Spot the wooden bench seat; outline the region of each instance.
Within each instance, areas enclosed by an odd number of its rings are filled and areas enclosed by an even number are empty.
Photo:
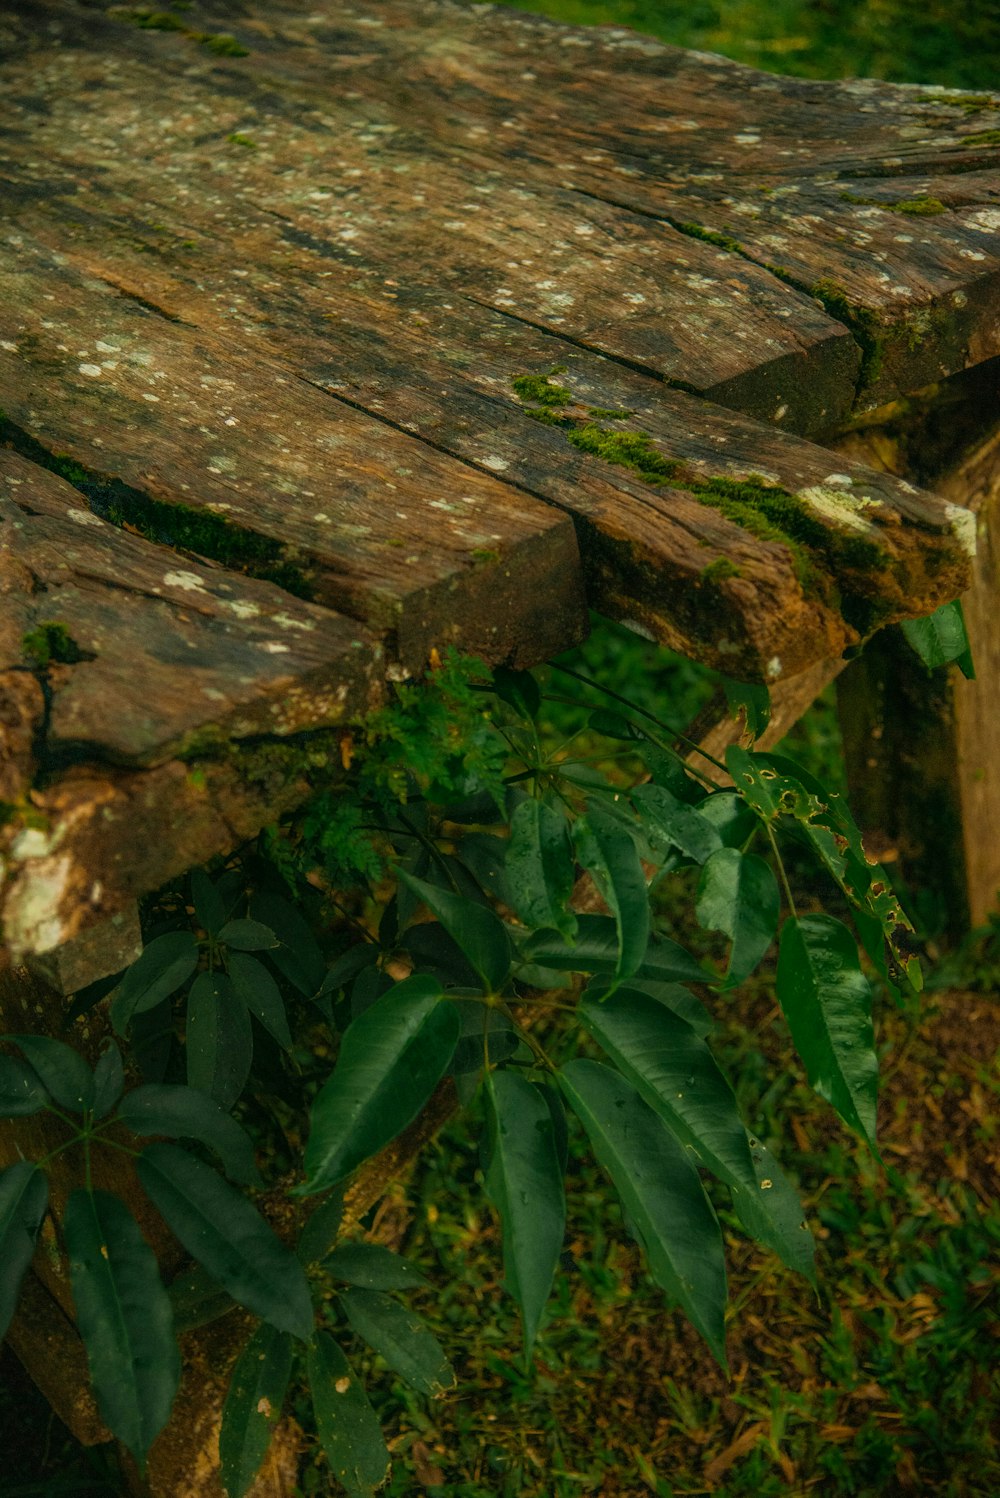
[[[335,763],[338,725],[379,701],[386,679],[421,671],[432,651],[450,645],[527,666],[578,641],[590,606],[730,675],[775,687],[785,724],[877,625],[932,610],[968,585],[976,519],[960,505],[820,446],[861,411],[1000,353],[999,174],[994,140],[1000,99],[884,85],[781,80],[619,31],[577,31],[499,9],[437,3],[196,5],[168,21],[140,8],[44,0],[30,11],[2,4],[0,311],[2,654],[2,711],[6,944],[73,987],[123,955],[122,917],[136,896],[246,837],[309,791],[300,746]],[[69,642],[42,666],[30,642],[62,625]],[[97,927],[117,918],[114,954],[98,957]]]

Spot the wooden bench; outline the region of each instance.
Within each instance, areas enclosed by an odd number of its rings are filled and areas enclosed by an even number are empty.
[[[734,677],[771,686],[778,737],[878,626],[930,611],[969,587],[976,541],[1000,489],[994,436],[1000,332],[1000,98],[913,87],[780,79],[613,29],[573,30],[497,8],[419,0],[216,3],[162,12],[74,0],[0,1],[0,652],[1,913],[7,954],[67,993],[122,967],[137,951],[136,897],[241,842],[308,796],[311,777],[339,764],[343,730],[448,644],[523,667],[575,644],[594,608]],[[996,775],[980,775],[1000,670],[989,629],[997,582],[988,534],[971,594],[980,682],[938,686],[939,784],[952,800],[959,897],[981,917],[1000,882],[1000,839],[970,839],[970,828],[998,823]],[[907,809],[875,794],[911,763],[904,664],[886,646],[844,674],[855,732],[848,746],[876,832],[903,844]],[[909,698],[925,709],[927,684],[916,665]]]
[[[996,99],[909,87],[780,79],[615,30],[574,31],[500,9],[437,4],[205,6],[168,14],[63,0],[3,10],[2,462],[4,516],[3,771],[6,943],[69,990],[121,963],[135,947],[134,897],[244,838],[304,795],[302,735],[330,733],[377,701],[387,677],[416,672],[447,643],[524,666],[573,644],[594,607],[734,676],[770,683],[783,728],[875,625],[932,609],[966,587],[975,522],[963,509],[817,446],[868,412],[1000,352]]]

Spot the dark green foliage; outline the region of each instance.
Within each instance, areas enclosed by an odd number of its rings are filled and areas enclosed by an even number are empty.
[[[75,664],[83,658],[65,623],[49,622],[39,626],[24,636],[21,643],[22,653],[36,669],[43,670],[53,662]]]

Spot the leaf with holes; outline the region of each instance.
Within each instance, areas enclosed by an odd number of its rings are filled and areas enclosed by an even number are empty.
[[[352,1498],[370,1498],[388,1475],[389,1457],[378,1419],[360,1382],[337,1343],[326,1332],[319,1332],[308,1352],[307,1371],[318,1433],[333,1475]]]
[[[263,1464],[281,1411],[292,1369],[293,1347],[289,1334],[264,1323],[250,1337],[233,1370],[223,1410],[219,1438],[220,1476],[228,1498],[243,1498]]]

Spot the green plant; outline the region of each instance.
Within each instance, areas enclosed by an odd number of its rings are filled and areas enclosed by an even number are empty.
[[[410,1125],[447,1078],[482,1135],[486,1191],[502,1222],[506,1283],[519,1308],[527,1366],[542,1324],[565,1234],[563,1182],[570,1131],[609,1176],[653,1278],[725,1366],[726,1270],[716,1205],[723,1199],[743,1231],[811,1280],[813,1247],[794,1187],[747,1120],[709,1043],[714,1026],[700,994],[733,995],[754,973],[780,930],[776,994],[812,1086],[873,1150],[876,1072],[870,989],[852,932],[829,913],[797,910],[781,846],[807,848],[854,917],[860,941],[884,983],[919,983],[905,918],[880,871],[870,864],[844,801],[790,759],[735,745],[725,757],[734,788],[721,790],[658,713],[557,662],[549,679],[604,696],[609,706],[587,712],[586,735],[601,751],[577,756],[580,727],[564,742],[545,738],[543,691],[531,673],[495,672],[450,654],[340,743],[348,784],[317,799],[300,817],[213,875],[197,869],[177,898],[161,900],[143,955],[123,974],[107,1004],[113,1032],[93,1068],[66,1042],[44,1035],[7,1035],[17,1054],[0,1055],[0,1115],[48,1114],[61,1137],[42,1160],[17,1162],[0,1176],[0,1236],[5,1244],[0,1323],[5,1330],[47,1206],[46,1166],[72,1151],[79,1179],[61,1222],[79,1323],[102,1416],[140,1463],[169,1415],[180,1367],[175,1334],[243,1305],[258,1321],[231,1380],[220,1441],[224,1485],[235,1498],[253,1481],[289,1388],[304,1390],[332,1472],[350,1494],[372,1493],[389,1463],[377,1416],[340,1343],[356,1334],[423,1396],[443,1393],[454,1377],[430,1330],[388,1292],[418,1287],[421,1277],[405,1261],[342,1235],[342,1193],[353,1172]],[[167,1287],[126,1200],[92,1185],[91,1160],[98,1149],[130,1157],[142,1190],[194,1263]],[[703,953],[678,942],[664,915],[673,882],[692,883]],[[731,683],[730,697],[753,734],[767,723],[767,691]],[[964,635],[936,626],[918,640],[930,654],[964,649]],[[271,1205],[292,1176],[279,1236],[253,1198],[269,1185]],[[576,910],[573,895],[581,873],[593,883],[601,913]],[[595,761],[641,765],[637,781],[602,772]],[[76,1008],[96,1015],[97,996],[85,995]]]

